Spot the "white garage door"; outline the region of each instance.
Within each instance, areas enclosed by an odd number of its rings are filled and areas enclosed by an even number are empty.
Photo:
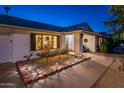
[[[8,62],[9,60],[9,39],[7,35],[0,35],[0,63]]]

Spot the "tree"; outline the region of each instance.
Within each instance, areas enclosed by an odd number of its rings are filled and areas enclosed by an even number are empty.
[[[123,31],[120,35],[120,39],[123,43],[124,41],[124,33]]]
[[[124,30],[124,6],[120,5],[113,5],[112,7],[111,5],[110,11],[111,19],[109,21],[105,22],[105,24],[110,30],[113,34],[113,38],[115,39],[119,39],[118,35],[119,37],[119,33],[120,35]]]

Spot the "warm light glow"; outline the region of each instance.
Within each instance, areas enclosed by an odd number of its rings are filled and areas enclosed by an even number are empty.
[[[67,46],[69,50],[74,50],[74,35],[66,35],[65,38],[66,46]]]
[[[47,44],[46,40],[45,42],[44,40],[44,44]]]
[[[52,49],[52,44],[53,46],[52,41],[52,35],[43,35],[43,43],[44,41],[43,45],[43,49]]]
[[[42,45],[41,44],[41,34],[36,34],[36,50],[41,50]]]
[[[57,36],[49,35],[36,34],[36,50],[40,50],[49,49],[57,48]]]
[[[54,44],[53,42],[53,48],[57,48],[57,36],[53,36],[53,40]]]
[[[98,38],[98,41],[99,45],[102,44],[102,38]]]

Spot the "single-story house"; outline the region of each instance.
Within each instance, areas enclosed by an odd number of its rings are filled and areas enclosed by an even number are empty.
[[[84,48],[88,48],[90,52],[96,52],[96,46],[103,41],[102,39],[103,35],[93,32],[89,25],[87,23],[83,23],[75,25],[68,27],[60,27],[52,25],[32,21],[5,15],[0,14],[0,63],[9,62],[14,62],[18,61],[25,60],[24,56],[28,54],[29,52],[34,51],[34,52],[37,51],[48,49],[53,49],[60,48],[62,49],[66,47],[68,43],[68,49],[75,54],[83,53]]]

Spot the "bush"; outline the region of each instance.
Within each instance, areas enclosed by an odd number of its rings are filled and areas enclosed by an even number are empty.
[[[108,49],[107,44],[101,44],[99,47],[99,51],[103,53],[108,53]]]
[[[115,44],[114,40],[110,38],[106,38],[106,41],[102,43],[102,44],[98,46],[98,51],[104,53],[111,53],[116,44]]]
[[[62,49],[60,54],[68,54],[68,49],[64,48]]]

